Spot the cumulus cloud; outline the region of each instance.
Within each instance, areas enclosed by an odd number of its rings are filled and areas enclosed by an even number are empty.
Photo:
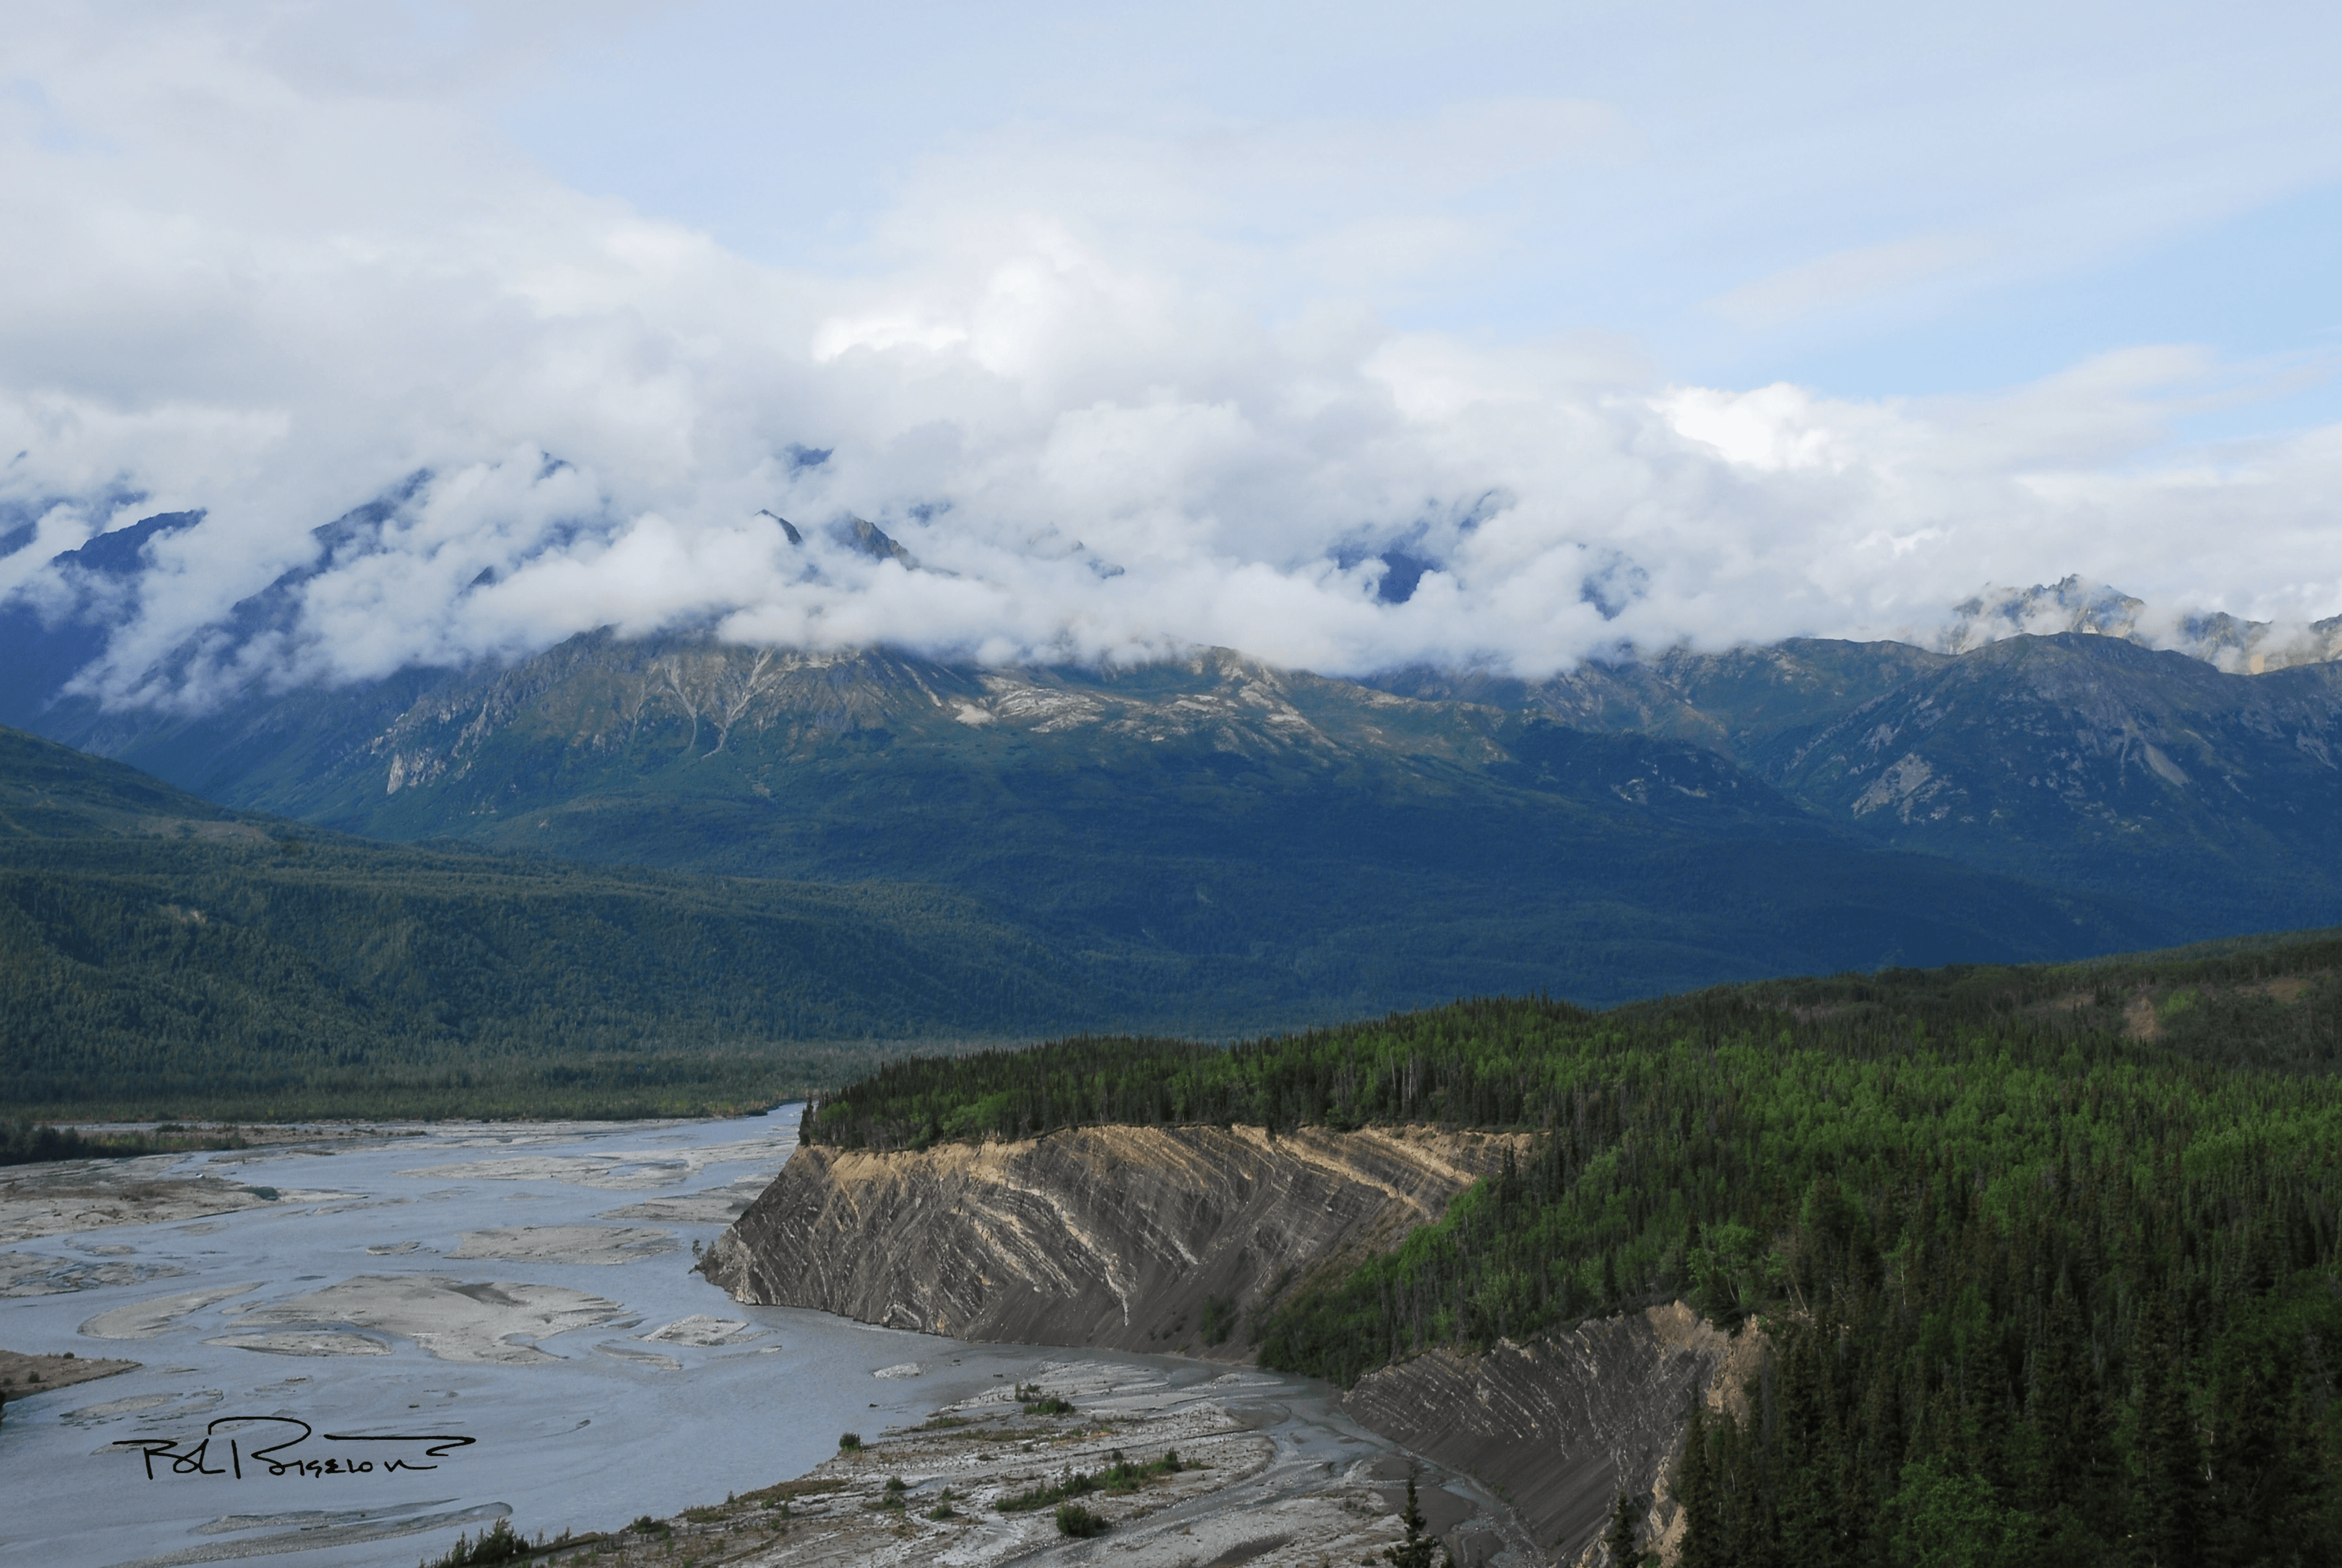
[[[824,647],[888,643],[990,659],[1133,659],[1208,644],[1337,673],[1424,662],[1490,665],[1534,676],[1622,646],[1927,633],[1979,585],[2087,574],[2160,603],[2297,620],[2342,611],[2342,432],[2329,427],[2210,449],[2174,446],[2172,418],[2253,374],[2182,349],[2129,350],[1991,397],[1852,401],[1787,385],[1731,389],[1673,385],[1614,337],[1516,343],[1387,325],[1368,298],[1334,286],[1299,309],[1249,297],[1078,209],[1036,206],[1014,185],[914,180],[888,224],[884,265],[826,276],[755,264],[699,232],[567,187],[493,136],[459,97],[369,78],[256,11],[170,9],[99,36],[75,7],[43,13],[22,32],[26,86],[0,110],[0,215],[19,244],[0,264],[0,590],[50,603],[64,590],[54,557],[150,512],[204,508],[201,524],[156,537],[87,689],[122,701],[202,703],[241,683],[342,680],[531,650],[587,628],[709,627],[730,638]],[[1598,108],[1506,105],[1433,127],[1479,148],[1507,126],[1559,145],[1611,134]],[[918,563],[874,558],[836,527],[850,515],[876,520]],[[1356,203],[1292,242],[1288,262],[1366,221]],[[1320,190],[1312,142],[1270,178]],[[312,530],[369,502],[376,508],[325,539]],[[1173,201],[1180,180],[1139,159]]]

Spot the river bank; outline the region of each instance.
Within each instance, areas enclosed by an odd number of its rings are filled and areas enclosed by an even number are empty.
[[[818,1563],[915,1538],[955,1563],[993,1563],[1028,1549],[980,1502],[959,1526],[887,1510],[848,1512],[898,1468],[921,1488],[980,1496],[985,1476],[1102,1464],[1115,1445],[1153,1460],[1161,1446],[1218,1445],[1227,1460],[1137,1500],[1096,1542],[1037,1542],[1038,1562],[1110,1548],[1118,1563],[1166,1507],[1164,1560],[1311,1563],[1302,1541],[1389,1538],[1405,1455],[1347,1421],[1330,1388],[1259,1372],[1204,1391],[1229,1369],[1167,1357],[981,1343],[858,1324],[811,1311],[736,1303],[688,1268],[795,1151],[795,1109],[723,1122],[398,1126],[175,1160],[83,1162],[0,1191],[0,1343],[16,1352],[137,1362],[101,1384],[11,1401],[0,1450],[12,1493],[46,1500],[0,1519],[0,1565],[137,1568],[265,1559],[275,1568],[405,1568],[503,1518],[528,1533],[610,1534],[644,1514],[691,1532],[719,1527],[726,1504],[783,1483],[826,1485],[832,1523],[766,1540],[739,1523],[726,1559]],[[1110,1422],[1091,1442],[1061,1422],[996,1452],[927,1423],[1035,1380],[1063,1387],[1085,1419]],[[872,1440],[862,1460],[839,1460],[836,1439],[849,1429]],[[1454,1494],[1454,1518],[1501,1512],[1466,1489]],[[1301,1522],[1228,1534],[1264,1508]],[[1026,1418],[986,1409],[986,1432]],[[1285,1531],[1285,1547],[1245,1547]],[[1267,1442],[1266,1469],[1243,1455]]]

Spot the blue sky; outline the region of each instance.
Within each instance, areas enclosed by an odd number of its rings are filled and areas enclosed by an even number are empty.
[[[2327,5],[1790,5],[778,7],[735,4],[666,8],[583,35],[498,95],[496,122],[566,181],[704,227],[738,252],[782,267],[848,269],[884,255],[889,214],[954,167],[989,172],[1005,199],[1036,201],[1096,228],[1271,254],[1259,303],[1290,311],[1325,296],[1363,298],[1396,324],[1516,339],[1596,330],[1628,337],[1673,377],[1743,385],[1787,378],[1845,396],[1979,392],[2037,378],[2098,352],[2146,344],[2199,344],[2247,374],[2267,374],[2266,422],[2333,417],[2342,320],[2342,14]],[[1374,225],[1419,232],[1419,260],[1370,271],[1296,256]],[[1340,159],[1355,147],[1360,176],[1301,193],[1245,164]]]
[[[998,6],[295,0],[27,0],[0,90],[0,219],[18,239],[0,261],[1,508],[39,527],[0,567],[0,596],[62,593],[51,558],[141,508],[205,507],[203,527],[159,543],[100,680],[125,700],[155,698],[156,661],[315,547],[310,529],[422,468],[435,475],[375,549],[313,578],[307,640],[235,658],[293,680],[510,653],[593,625],[718,624],[728,636],[829,646],[886,639],[991,658],[1146,657],[1213,642],[1330,670],[1430,658],[1544,670],[1605,648],[1811,634],[1922,636],[1977,588],[2084,575],[2167,606],[2301,623],[2342,611],[2342,12],[2328,5],[1010,5]],[[913,574],[828,554],[827,523],[850,512],[879,518],[935,569]],[[1377,588],[1389,551],[1433,566],[1405,604]],[[812,525],[802,554],[756,516],[768,508]],[[1590,581],[1639,584],[1622,609]]]

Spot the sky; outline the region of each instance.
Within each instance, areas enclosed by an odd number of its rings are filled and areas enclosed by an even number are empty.
[[[405,665],[515,656],[600,624],[828,648],[886,642],[984,660],[1145,658],[1214,644],[1333,673],[1432,661],[1543,674],[1595,653],[1814,635],[1925,637],[1978,588],[2083,576],[2167,607],[2296,624],[2342,609],[2342,14],[2329,5],[1057,5],[83,3],[17,0],[0,80],[0,594],[60,617],[98,603],[57,556],[139,516],[202,508],[204,521],[152,541],[85,687],[117,701],[210,702],[242,683],[370,678]],[[259,647],[224,633],[232,606],[291,570],[295,623]],[[916,564],[857,555],[840,528],[849,515],[878,521]],[[313,529],[384,496],[389,516],[326,552]]]

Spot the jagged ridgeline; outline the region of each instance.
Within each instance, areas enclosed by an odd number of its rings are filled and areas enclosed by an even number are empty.
[[[1746,1420],[1698,1422],[1675,1487],[1692,1521],[1684,1563],[2331,1563],[2342,1520],[2342,933],[2325,933],[2085,965],[1916,971],[1734,988],[1596,1013],[1544,1000],[1478,1001],[1212,1052],[1167,1040],[1081,1039],[1027,1052],[891,1064],[821,1107],[808,1138],[861,1148],[1035,1134],[1071,1125],[1224,1121],[1271,1126],[1409,1122],[1534,1130],[1532,1148],[1393,1251],[1303,1278],[1246,1324],[1266,1363],[1350,1383],[1370,1370],[1441,1345],[1470,1349],[1683,1296],[1721,1324],[1760,1323],[1775,1352]]]

